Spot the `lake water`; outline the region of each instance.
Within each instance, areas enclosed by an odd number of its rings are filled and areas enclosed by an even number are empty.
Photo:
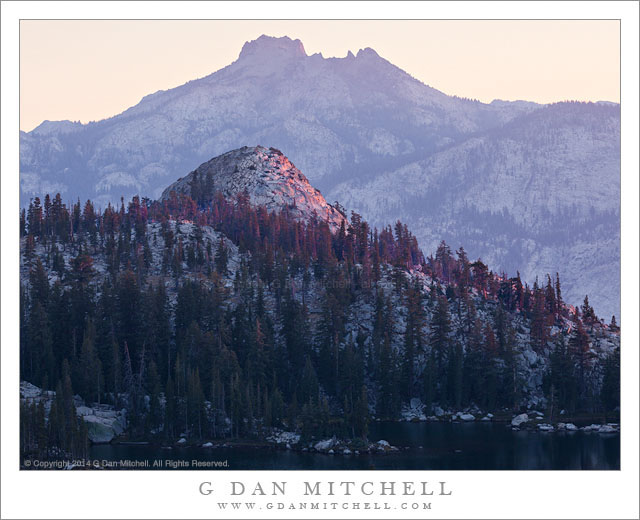
[[[620,468],[620,435],[577,432],[544,432],[513,431],[503,423],[372,423],[369,438],[372,442],[383,439],[402,450],[391,454],[331,455],[267,448],[234,447],[230,448],[205,448],[191,447],[167,449],[151,446],[125,445],[95,445],[90,448],[90,459],[116,461],[122,460],[148,461],[148,469],[194,469],[190,461],[228,461],[225,469],[238,470],[363,470],[369,469],[390,470],[616,470]],[[174,468],[166,467],[165,460],[175,461]],[[153,466],[154,461],[162,461],[161,466]]]

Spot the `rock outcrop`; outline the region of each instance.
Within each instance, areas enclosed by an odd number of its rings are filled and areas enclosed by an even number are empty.
[[[83,400],[78,396],[74,396],[74,402],[77,416],[82,418],[87,425],[88,435],[90,441],[95,444],[102,444],[111,442],[114,438],[123,433],[127,426],[126,417],[126,409],[116,410],[113,406],[102,404],[95,404],[92,406],[85,406]],[[51,404],[57,394],[53,391],[44,391],[38,387],[26,381],[21,381],[20,386],[20,395],[22,400],[28,403],[44,401],[45,413],[47,416],[51,408]]]
[[[249,196],[252,204],[264,206],[271,211],[285,210],[291,213],[294,217],[306,220],[316,218],[326,221],[334,232],[346,218],[340,211],[326,201],[318,189],[313,187],[299,169],[279,150],[260,146],[252,147],[245,147],[227,152],[200,165],[197,169],[170,185],[162,194],[161,199],[166,201],[173,192],[196,196],[193,192],[194,181],[207,186],[210,193],[221,192],[225,197],[233,198],[246,192]]]

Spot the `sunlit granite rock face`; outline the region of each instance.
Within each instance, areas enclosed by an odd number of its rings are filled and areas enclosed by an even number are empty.
[[[338,229],[345,217],[333,206],[327,203],[320,191],[314,188],[305,177],[282,152],[274,148],[266,148],[261,146],[251,147],[245,147],[227,152],[204,163],[188,175],[169,186],[162,194],[162,200],[168,199],[173,191],[192,195],[192,184],[196,177],[202,182],[206,182],[209,177],[214,192],[221,192],[225,197],[233,198],[245,192],[249,195],[251,203],[257,206],[264,206],[270,211],[288,210],[295,217],[306,220],[316,218],[326,221],[334,232]]]

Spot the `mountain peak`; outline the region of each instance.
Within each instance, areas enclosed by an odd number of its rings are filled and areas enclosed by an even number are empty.
[[[369,47],[365,47],[367,48],[361,49],[358,51],[357,56],[359,58],[367,58],[365,57],[374,58],[380,58],[379,54],[373,49]]]
[[[281,37],[275,37],[262,35],[255,40],[249,41],[244,44],[239,56],[239,59],[247,58],[253,56],[261,56],[265,54],[276,55],[293,58],[298,57],[306,57],[307,55],[302,42],[298,39],[293,40],[287,36]]]
[[[68,133],[82,129],[83,125],[77,121],[64,120],[56,121],[44,120],[41,124],[36,127],[32,132],[37,135],[46,135]]]
[[[187,176],[176,181],[162,193],[162,200],[168,199],[172,191],[193,195],[192,190],[193,181],[197,176],[202,184],[209,178],[213,186],[213,192],[220,192],[226,197],[233,198],[246,190],[252,204],[264,206],[270,211],[288,210],[294,217],[304,220],[315,218],[326,221],[334,232],[345,218],[336,208],[326,202],[320,191],[311,186],[307,179],[282,152],[274,148],[266,148],[262,146],[250,147],[246,146],[225,153],[202,164]]]

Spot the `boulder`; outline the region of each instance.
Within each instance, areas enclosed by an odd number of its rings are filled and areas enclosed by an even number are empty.
[[[112,409],[93,409],[93,414],[99,417],[107,419],[114,419],[118,417],[118,412]]]
[[[568,431],[576,431],[579,429],[572,423],[567,423],[566,425],[565,423],[564,429]]]
[[[82,417],[90,415],[94,415],[95,413],[93,409],[86,406],[78,406],[80,407],[76,407],[76,413],[78,416],[82,416]]]
[[[469,413],[458,414],[459,419],[463,421],[473,421],[475,420],[475,416]]]
[[[203,446],[201,447],[206,448],[211,448],[213,447],[213,443],[211,442],[207,442],[201,445]]]
[[[293,432],[281,431],[282,432],[277,432],[266,438],[277,444],[285,444],[285,445],[289,444],[293,445],[298,443],[300,439],[300,435]]]
[[[83,417],[87,425],[88,436],[90,441],[95,444],[105,444],[111,442],[116,435],[114,428],[93,415],[89,415]]]
[[[41,396],[42,390],[38,387],[26,381],[20,381],[20,394],[21,398],[26,399],[34,399]]]
[[[523,424],[529,421],[529,419],[528,414],[524,413],[514,417],[511,422],[512,427],[519,427]]]
[[[423,404],[419,398],[412,398],[410,401],[410,408],[414,409],[419,410],[421,411],[424,405]]]
[[[334,438],[323,440],[318,442],[314,445],[314,449],[318,451],[327,451],[331,449],[335,445],[336,441],[335,437],[332,437]]]
[[[530,366],[535,364],[538,360],[538,356],[534,351],[530,350],[524,350],[523,354],[527,361]]]
[[[402,410],[401,414],[404,420],[413,422],[426,421],[427,419],[424,413],[423,414],[424,405],[419,398],[412,398],[410,401],[409,406],[404,406]]]
[[[390,445],[389,441],[384,440],[380,440],[375,443],[369,446],[370,450],[380,452],[398,451],[398,448],[394,446]]]
[[[186,444],[187,441],[186,438],[182,437],[177,441],[177,444],[184,445],[182,444]]]
[[[125,428],[124,422],[124,418],[117,418],[113,420],[110,423],[116,434],[116,435],[120,435],[124,432]]]

